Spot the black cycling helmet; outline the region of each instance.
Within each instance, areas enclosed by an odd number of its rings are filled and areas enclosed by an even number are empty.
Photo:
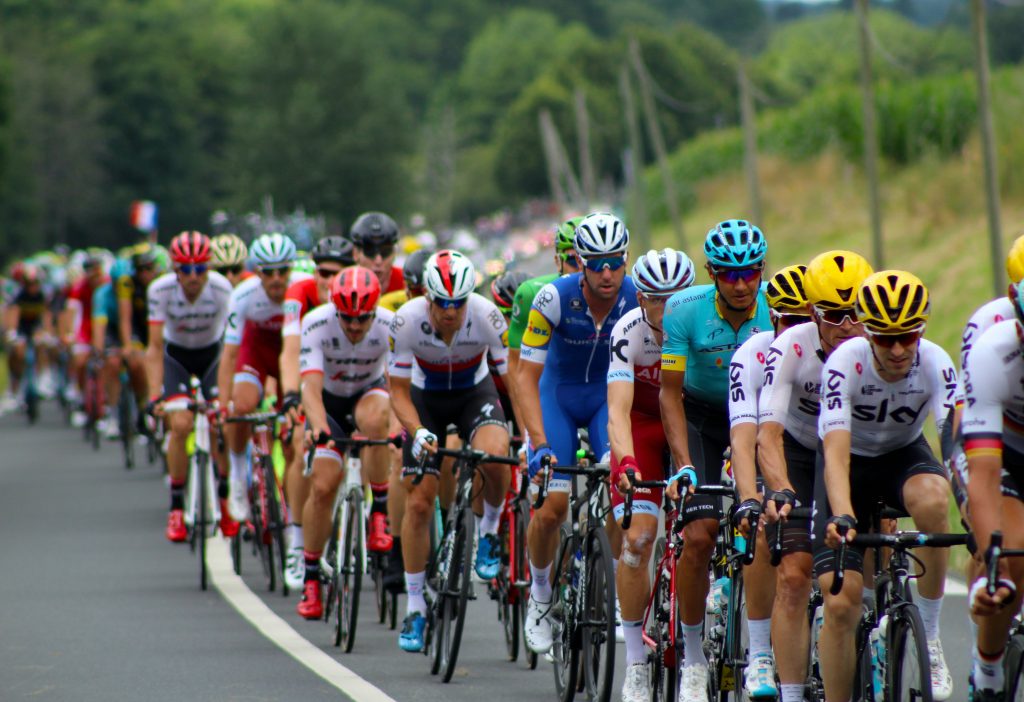
[[[426,249],[418,249],[410,254],[406,259],[403,265],[403,276],[406,285],[411,288],[421,288],[425,286],[424,269],[425,265],[432,252]]]
[[[399,236],[399,230],[395,221],[386,214],[379,212],[368,212],[359,216],[353,224],[350,231],[350,238],[355,245],[362,246],[369,244],[395,244]]]
[[[506,272],[494,278],[491,284],[491,291],[492,297],[496,305],[502,308],[512,308],[516,292],[519,286],[530,277],[527,273],[520,271],[514,271],[512,272]]]
[[[321,238],[310,252],[310,256],[315,263],[327,262],[337,262],[346,267],[354,265],[353,245],[350,240],[338,235]]]

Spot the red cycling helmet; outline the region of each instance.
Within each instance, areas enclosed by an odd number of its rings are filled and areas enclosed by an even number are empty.
[[[181,233],[171,241],[169,249],[171,260],[175,263],[181,264],[198,263],[208,263],[211,258],[211,242],[209,237],[196,231],[187,231]]]
[[[331,280],[329,292],[330,300],[334,305],[338,313],[352,317],[359,316],[373,312],[381,295],[381,287],[378,277],[370,270],[361,266],[354,266],[345,269]]]

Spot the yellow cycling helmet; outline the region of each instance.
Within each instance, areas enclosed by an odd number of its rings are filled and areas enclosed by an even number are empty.
[[[1009,279],[1012,284],[1017,284],[1024,280],[1024,235],[1020,235],[1013,243],[1007,257],[1006,264],[1006,268]]]
[[[211,263],[216,268],[244,265],[248,257],[247,247],[240,237],[231,233],[224,233],[213,238],[210,245]]]
[[[928,321],[930,308],[929,295],[926,287],[918,277],[906,271],[887,270],[874,273],[864,281],[857,294],[856,311],[858,319],[868,331],[884,334],[897,334],[921,328]]]
[[[824,309],[847,309],[853,307],[858,290],[865,279],[873,273],[871,265],[860,255],[852,251],[840,250],[833,250],[818,255],[808,264],[804,283],[804,287],[809,304]]]
[[[779,311],[802,311],[806,306],[808,302],[804,287],[807,265],[790,265],[776,272],[767,282],[766,295],[768,304],[771,309]]]

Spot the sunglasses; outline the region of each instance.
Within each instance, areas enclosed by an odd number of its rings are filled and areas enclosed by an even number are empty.
[[[905,348],[913,346],[918,343],[923,336],[924,332],[924,327],[905,332],[893,334],[868,332],[868,336],[873,344],[883,348],[891,348],[898,343]]]
[[[241,273],[244,269],[244,265],[233,265],[229,266],[224,266],[217,269],[219,273],[225,274],[229,274],[236,275]]]
[[[564,263],[568,265],[573,268],[578,269],[579,265],[577,258],[573,252],[567,252],[559,254],[559,255]]]
[[[359,315],[348,315],[338,312],[337,316],[340,321],[347,323],[364,323],[369,321],[374,317],[374,313],[367,313]]]
[[[266,277],[288,277],[291,271],[291,266],[284,266],[282,267],[278,267],[268,268],[264,267],[259,269],[259,272]]]
[[[323,278],[330,278],[340,272],[340,269],[322,268],[318,267],[316,270],[317,275]]]
[[[466,305],[468,298],[464,298],[462,299],[451,300],[443,299],[432,299],[431,303],[441,309],[447,310],[450,309],[460,309]]]
[[[625,265],[626,261],[625,256],[621,255],[616,256],[593,258],[584,258],[583,262],[587,270],[599,273],[606,269],[613,271],[617,271]]]
[[[204,273],[208,270],[208,264],[181,264],[176,267],[176,271],[185,275],[200,275]]]
[[[785,326],[793,326],[805,323],[811,320],[810,315],[791,313],[781,313],[774,310],[770,310],[772,319]]]
[[[151,272],[154,268],[154,264],[146,264],[137,266],[136,267],[136,272],[138,273]]]
[[[742,268],[712,269],[717,281],[729,284],[735,284],[741,281],[746,283],[750,283],[760,276],[763,270],[763,266],[758,267]]]
[[[391,257],[395,251],[395,244],[383,244],[381,245],[371,245],[361,246],[360,248],[363,254],[368,258],[372,259],[378,256],[385,259]]]
[[[834,326],[840,326],[848,319],[854,325],[860,324],[856,316],[855,312],[852,308],[834,309],[822,309],[816,306],[814,308],[822,322]]]

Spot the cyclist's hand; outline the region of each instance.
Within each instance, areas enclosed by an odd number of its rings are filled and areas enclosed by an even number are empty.
[[[676,475],[669,482],[666,488],[665,494],[670,500],[675,501],[680,499],[680,494],[679,481],[676,477],[684,471],[689,471],[691,478],[691,482],[688,488],[687,495],[693,494],[696,482],[696,472],[694,467],[690,464],[682,465]]]
[[[529,472],[535,484],[541,484],[543,477],[542,469],[545,458],[549,459],[551,467],[556,464],[556,457],[549,445],[545,443],[535,447],[529,460]]]
[[[632,487],[626,474],[627,470],[632,469],[634,472],[634,479],[638,481],[642,480],[641,472],[638,464],[633,456],[625,456],[617,465],[613,473],[611,483],[620,494],[624,495],[630,491]]]
[[[421,426],[415,432],[412,450],[414,460],[419,461],[425,451],[431,454],[436,453],[438,441],[436,435],[431,432],[426,428]]]
[[[830,518],[827,524],[825,538],[827,546],[832,549],[837,549],[842,542],[850,542],[856,535],[856,519],[850,515],[838,515]],[[842,529],[845,529],[845,538],[840,535]]]
[[[764,513],[767,523],[774,523],[778,521],[786,521],[790,512],[795,505],[796,501],[796,496],[795,491],[790,488],[785,488],[778,491],[767,490],[764,501]]]
[[[528,471],[528,448],[525,443],[517,450],[517,455],[519,462],[520,471],[525,475]]]
[[[762,506],[759,500],[752,498],[742,501],[736,509],[733,516],[734,525],[746,539],[750,537],[752,522],[760,517],[762,510]]]
[[[291,391],[284,394],[281,406],[281,414],[285,416],[288,422],[289,427],[293,426],[299,421],[299,411],[301,407],[301,394],[298,392]]]
[[[162,396],[156,396],[151,398],[145,409],[146,414],[151,415],[154,417],[162,417],[164,414],[164,410],[163,405],[164,401]]]
[[[1013,601],[1016,595],[1016,588],[1014,582],[1005,576],[1003,563],[1000,563],[1000,570],[998,582],[995,593],[990,595],[987,589],[987,576],[984,575],[975,580],[970,589],[968,597],[971,613],[978,616],[991,616],[997,613]]]

